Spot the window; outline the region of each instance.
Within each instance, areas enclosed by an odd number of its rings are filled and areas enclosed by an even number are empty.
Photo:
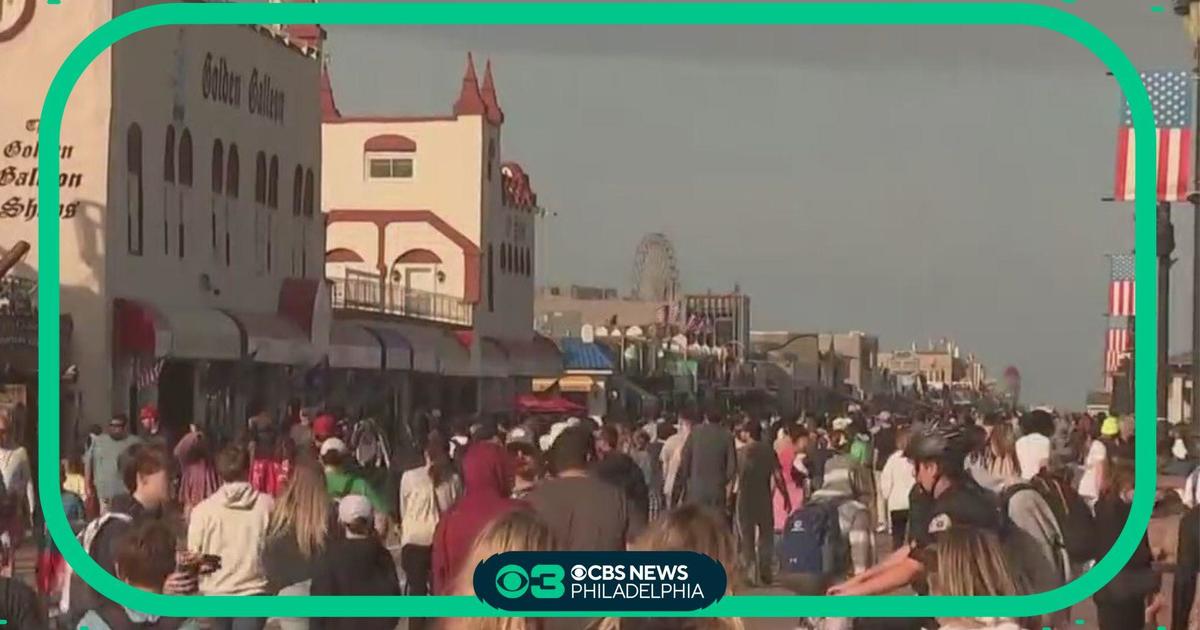
[[[493,247],[491,243],[488,246],[487,276],[488,292],[488,308],[489,312],[494,312],[494,285],[493,252]]]
[[[278,191],[279,169],[278,160],[277,156],[272,156],[270,161],[269,174],[269,179],[267,203],[268,207],[274,209],[278,209]]]
[[[370,179],[411,179],[413,175],[413,159],[406,157],[368,157],[368,171]]]
[[[189,130],[185,129],[180,136],[179,145],[178,178],[181,188],[191,188],[193,184],[193,151],[192,138]],[[177,200],[177,223],[178,255],[180,259],[184,258],[186,241],[184,207],[184,190],[179,190]]]
[[[144,201],[142,177],[143,173],[142,160],[143,153],[141,128],[135,123],[128,128],[126,141],[127,155],[126,199],[127,207],[127,242],[129,254],[140,256],[143,252]]]
[[[264,153],[260,151],[256,156],[256,169],[254,197],[254,201],[259,204],[265,204],[266,200],[266,187],[267,173],[266,158]]]
[[[217,210],[218,200],[224,190],[224,177],[225,171],[223,143],[218,139],[213,142],[211,165],[211,180],[212,198],[210,210],[210,245],[212,256],[216,257],[218,250],[217,227]]]
[[[301,166],[297,165],[294,172],[293,183],[292,210],[293,216],[300,216],[302,211],[302,202],[304,173]]]
[[[487,181],[492,181],[496,154],[495,143],[495,139],[489,139],[487,157]]]
[[[163,174],[164,184],[163,188],[162,239],[164,255],[169,255],[169,225],[167,208],[170,207],[173,196],[173,185],[176,180],[176,131],[173,125],[168,125],[164,145],[164,155]]]
[[[163,176],[165,182],[175,183],[175,129],[173,125],[169,125],[166,132],[164,152],[164,157]]]
[[[224,217],[224,245],[225,263],[227,267],[231,266],[232,260],[230,224],[231,224],[231,206],[235,204],[240,192],[240,165],[238,149],[236,143],[231,143],[229,147],[226,168],[225,188],[226,198]]]
[[[508,258],[509,251],[507,242],[501,245],[500,266],[502,272],[509,271]]]
[[[314,174],[311,168],[306,170],[305,175],[303,205],[302,212],[307,219],[311,219],[314,215],[315,209],[315,183]],[[303,223],[302,234],[301,261],[301,270],[302,276],[306,274],[307,266],[307,241],[308,221]]]
[[[266,261],[262,245],[267,239],[264,228],[263,208],[267,201],[267,162],[265,154],[259,150],[256,155],[253,221],[253,229],[252,233],[253,241],[254,262],[256,270],[261,273],[265,271]]]

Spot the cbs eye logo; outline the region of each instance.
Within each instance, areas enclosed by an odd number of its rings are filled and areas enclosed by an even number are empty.
[[[496,573],[495,586],[499,594],[508,599],[515,599],[524,596],[527,592],[537,599],[554,599],[562,597],[566,591],[563,585],[564,569],[559,565],[550,565],[542,564],[536,565],[528,572],[521,566],[511,564],[503,567]]]

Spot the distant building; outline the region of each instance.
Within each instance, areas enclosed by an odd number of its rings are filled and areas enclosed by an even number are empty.
[[[936,389],[947,387],[967,387],[977,390],[984,386],[987,379],[986,370],[982,363],[972,354],[962,357],[960,347],[952,341],[941,340],[922,350],[913,349],[878,353],[878,365],[889,374],[894,386],[903,389],[921,386]]]
[[[878,367],[879,343],[877,337],[860,331],[852,331],[845,333],[831,333],[821,335],[822,346],[832,346],[833,351],[845,358],[847,365],[847,372],[845,383],[849,384],[860,396],[869,397],[878,391],[881,385],[878,379],[879,372]]]
[[[737,361],[744,360],[749,354],[751,323],[750,296],[736,291],[728,294],[693,294],[685,296],[683,302],[684,327],[691,343],[701,346],[726,349],[730,357]]]
[[[633,326],[645,327],[667,323],[672,312],[671,303],[664,301],[646,301],[619,297],[617,289],[571,285],[545,287],[539,291],[534,301],[535,327],[539,333],[555,339],[566,337],[579,337],[582,325],[590,325],[594,327]]]

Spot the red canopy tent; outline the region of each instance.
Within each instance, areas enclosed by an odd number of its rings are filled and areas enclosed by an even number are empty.
[[[573,402],[559,395],[545,395],[541,396],[530,393],[517,395],[517,410],[522,413],[549,414],[586,413],[586,407]]]

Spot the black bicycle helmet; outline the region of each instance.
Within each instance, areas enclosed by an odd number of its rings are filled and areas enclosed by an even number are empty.
[[[961,465],[971,447],[971,438],[962,426],[946,422],[939,422],[926,425],[913,434],[904,453],[906,457],[915,461],[928,461],[933,460],[945,463]]]

